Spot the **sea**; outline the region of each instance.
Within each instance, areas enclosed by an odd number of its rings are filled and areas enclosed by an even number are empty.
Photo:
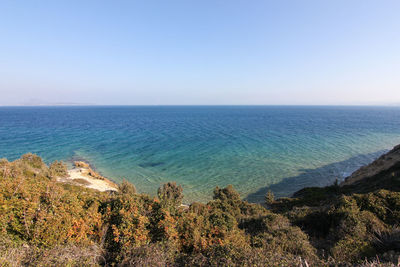
[[[0,107],[0,157],[12,161],[29,152],[40,155],[46,163],[62,159],[70,168],[75,160],[86,160],[101,174],[117,182],[125,179],[133,183],[139,192],[155,196],[159,186],[173,180],[183,187],[184,202],[189,203],[194,201],[205,202],[212,198],[214,188],[231,184],[240,193],[242,198],[251,202],[262,202],[266,193],[270,190],[278,197],[287,196],[304,187],[328,185],[343,179],[361,166],[369,163],[396,145],[400,143],[400,107],[332,106],[54,106],[37,107]]]

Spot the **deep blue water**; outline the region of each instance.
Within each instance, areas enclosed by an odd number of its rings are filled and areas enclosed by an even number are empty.
[[[175,181],[183,186],[186,202],[210,200],[214,186],[234,185],[244,198],[254,201],[262,201],[264,192],[270,188],[279,196],[288,195],[305,186],[326,185],[349,174],[360,166],[367,163],[400,142],[400,107],[311,107],[289,106],[223,106],[119,107],[0,107],[0,156],[13,161],[26,152],[38,153],[47,163],[56,160],[63,160],[70,163],[75,159],[88,160],[99,172],[118,182],[125,178],[135,184],[138,191],[154,194],[162,182]]]

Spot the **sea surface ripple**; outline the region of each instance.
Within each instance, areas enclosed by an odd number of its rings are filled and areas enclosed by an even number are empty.
[[[100,173],[117,181],[126,179],[135,184],[139,191],[155,195],[157,188],[164,182],[175,181],[183,186],[186,202],[210,200],[214,187],[232,184],[248,201],[261,202],[267,190],[273,190],[277,196],[287,196],[305,186],[321,186],[329,184],[348,175],[359,167],[368,163],[400,142],[400,107],[334,107],[312,106],[93,106],[89,107],[0,107],[0,156],[12,160],[19,158],[22,154],[30,152],[38,154],[48,163],[55,160],[63,160],[69,164],[76,159],[88,160]]]

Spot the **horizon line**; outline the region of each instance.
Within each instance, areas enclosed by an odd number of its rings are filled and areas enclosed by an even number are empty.
[[[368,107],[400,107],[400,103],[388,103],[384,104],[50,104],[28,105],[21,104],[13,105],[4,105],[0,104],[0,107],[157,107],[155,106],[164,107],[180,107],[178,106],[187,107],[192,106],[204,107],[211,106],[209,107],[216,106],[214,107],[223,106],[245,106],[249,107],[254,106],[300,106],[333,107],[341,107],[339,106],[346,107],[363,107],[361,106]]]

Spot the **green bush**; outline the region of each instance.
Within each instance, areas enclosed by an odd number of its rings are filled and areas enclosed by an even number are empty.
[[[397,264],[396,255],[400,254],[400,235],[397,226],[400,222],[400,193],[395,191],[379,190],[363,194],[355,194],[336,185],[323,188],[306,188],[295,194],[293,198],[272,199],[271,194],[267,197],[269,210],[261,205],[243,201],[231,185],[224,188],[215,188],[212,202],[204,203],[192,203],[189,207],[181,206],[183,197],[182,187],[173,182],[164,184],[158,191],[158,198],[136,193],[135,186],[124,180],[116,192],[104,193],[71,184],[58,183],[56,178],[67,174],[66,166],[61,162],[54,162],[49,167],[36,155],[28,154],[15,161],[0,160],[0,265],[8,266],[93,266],[98,265],[119,266],[304,266],[308,264],[316,266],[350,266],[354,264],[377,264],[375,258]]]
[[[158,190],[157,194],[162,206],[169,208],[172,212],[182,204],[183,195],[182,193],[183,189],[180,185],[179,186],[174,182],[169,182],[167,183],[162,185]]]

